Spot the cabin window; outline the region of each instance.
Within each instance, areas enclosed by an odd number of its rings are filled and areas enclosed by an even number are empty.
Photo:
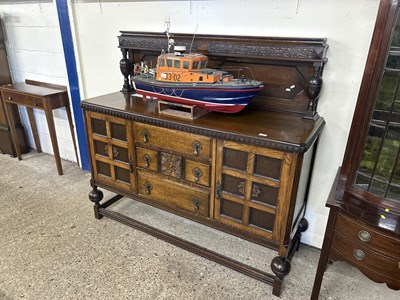
[[[167,59],[167,67],[171,68],[172,66],[172,59]]]
[[[165,60],[162,58],[160,58],[159,61],[159,66],[162,67],[165,65]]]
[[[203,81],[203,76],[200,76],[199,79],[199,81]]]
[[[193,61],[193,69],[197,69],[199,65],[199,61]]]
[[[180,68],[180,60],[174,60],[174,68]]]
[[[190,62],[188,61],[183,61],[183,68],[185,69],[189,69],[190,66]]]
[[[207,60],[202,60],[200,63],[200,68],[202,69],[206,68],[207,64]]]

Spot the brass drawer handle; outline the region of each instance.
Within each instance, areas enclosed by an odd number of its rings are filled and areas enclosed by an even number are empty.
[[[201,148],[202,150],[202,146],[200,142],[196,140],[192,143],[193,150],[194,155],[198,156],[200,153]]]
[[[196,168],[193,168],[192,172],[195,178],[195,182],[198,183],[200,179],[201,175],[202,177],[202,172],[198,167],[194,167]]]
[[[153,188],[150,182],[146,182],[144,185],[144,186],[146,190],[146,194],[150,195],[152,188]]]
[[[143,142],[146,143],[148,142],[151,135],[149,131],[146,129],[145,128],[142,132],[143,138]]]
[[[145,166],[147,169],[150,165],[151,161],[151,157],[147,154],[146,154],[143,156],[143,160],[145,164]]]
[[[370,233],[364,230],[360,230],[358,234],[359,239],[364,242],[369,242],[371,240],[371,236]]]
[[[198,211],[201,203],[200,199],[198,197],[194,197],[192,200],[192,202],[195,207],[195,211]]]
[[[359,249],[355,249],[353,252],[353,256],[359,261],[364,261],[366,257],[365,253],[361,250]]]

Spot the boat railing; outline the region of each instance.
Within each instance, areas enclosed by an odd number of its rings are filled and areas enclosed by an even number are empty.
[[[234,76],[234,78],[241,79],[242,81],[255,80],[255,78],[250,67],[244,67],[228,66],[224,66],[217,69],[228,73]]]

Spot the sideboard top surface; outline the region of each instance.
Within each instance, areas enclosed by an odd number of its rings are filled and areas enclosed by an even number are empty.
[[[284,113],[247,108],[238,114],[209,113],[193,120],[189,120],[167,116],[158,113],[158,108],[157,101],[153,101],[149,100],[145,101],[139,97],[126,95],[120,92],[116,92],[106,95],[104,95],[82,101],[81,107],[87,110],[94,111],[102,113],[168,128],[180,130],[188,132],[250,144],[272,148],[289,152],[304,152],[308,150],[321,131],[325,123],[324,119],[320,117],[315,121],[308,120],[297,114]]]

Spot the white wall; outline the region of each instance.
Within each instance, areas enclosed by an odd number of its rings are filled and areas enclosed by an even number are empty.
[[[65,64],[61,37],[55,4],[50,2],[36,3],[18,3],[12,4],[0,5],[0,11],[6,36],[6,46],[12,75],[14,82],[22,82],[28,79],[64,85],[68,86],[67,74]],[[76,159],[65,108],[53,111],[59,148],[61,157],[68,160],[76,161]],[[34,110],[38,128],[39,136],[43,152],[53,154],[53,150],[51,142],[44,112],[38,110]],[[25,108],[20,108],[22,121],[26,129],[29,144],[31,148],[36,148],[33,139],[32,133]]]
[[[303,236],[303,242],[317,247],[321,247],[328,211],[325,207],[325,202],[337,169],[341,163],[361,80],[379,3],[379,0],[283,0],[267,1],[263,0],[235,1],[222,0],[216,1],[124,1],[120,2],[106,1],[77,1],[70,2],[70,13],[72,20],[81,86],[82,99],[120,90],[123,82],[119,69],[120,52],[117,47],[119,30],[144,31],[163,31],[165,17],[171,17],[171,32],[193,33],[198,23],[198,34],[214,34],[307,37],[327,37],[329,46],[327,55],[329,60],[324,71],[324,85],[319,104],[319,112],[325,119],[327,124],[322,134],[317,154],[306,216],[310,224],[309,228]],[[29,27],[25,18],[30,18],[24,8],[19,5],[14,7],[0,6],[1,11],[20,16],[19,21]],[[43,4],[46,10],[46,16],[35,5],[30,6],[42,20],[51,20],[49,30],[56,26],[54,11]],[[16,49],[12,48],[13,61],[12,66],[24,65],[25,55]],[[18,72],[22,80],[25,73],[37,75],[44,70],[49,74],[51,67],[45,62],[34,72]],[[8,27],[19,27],[15,23],[8,23]],[[59,66],[60,70],[66,67]]]

